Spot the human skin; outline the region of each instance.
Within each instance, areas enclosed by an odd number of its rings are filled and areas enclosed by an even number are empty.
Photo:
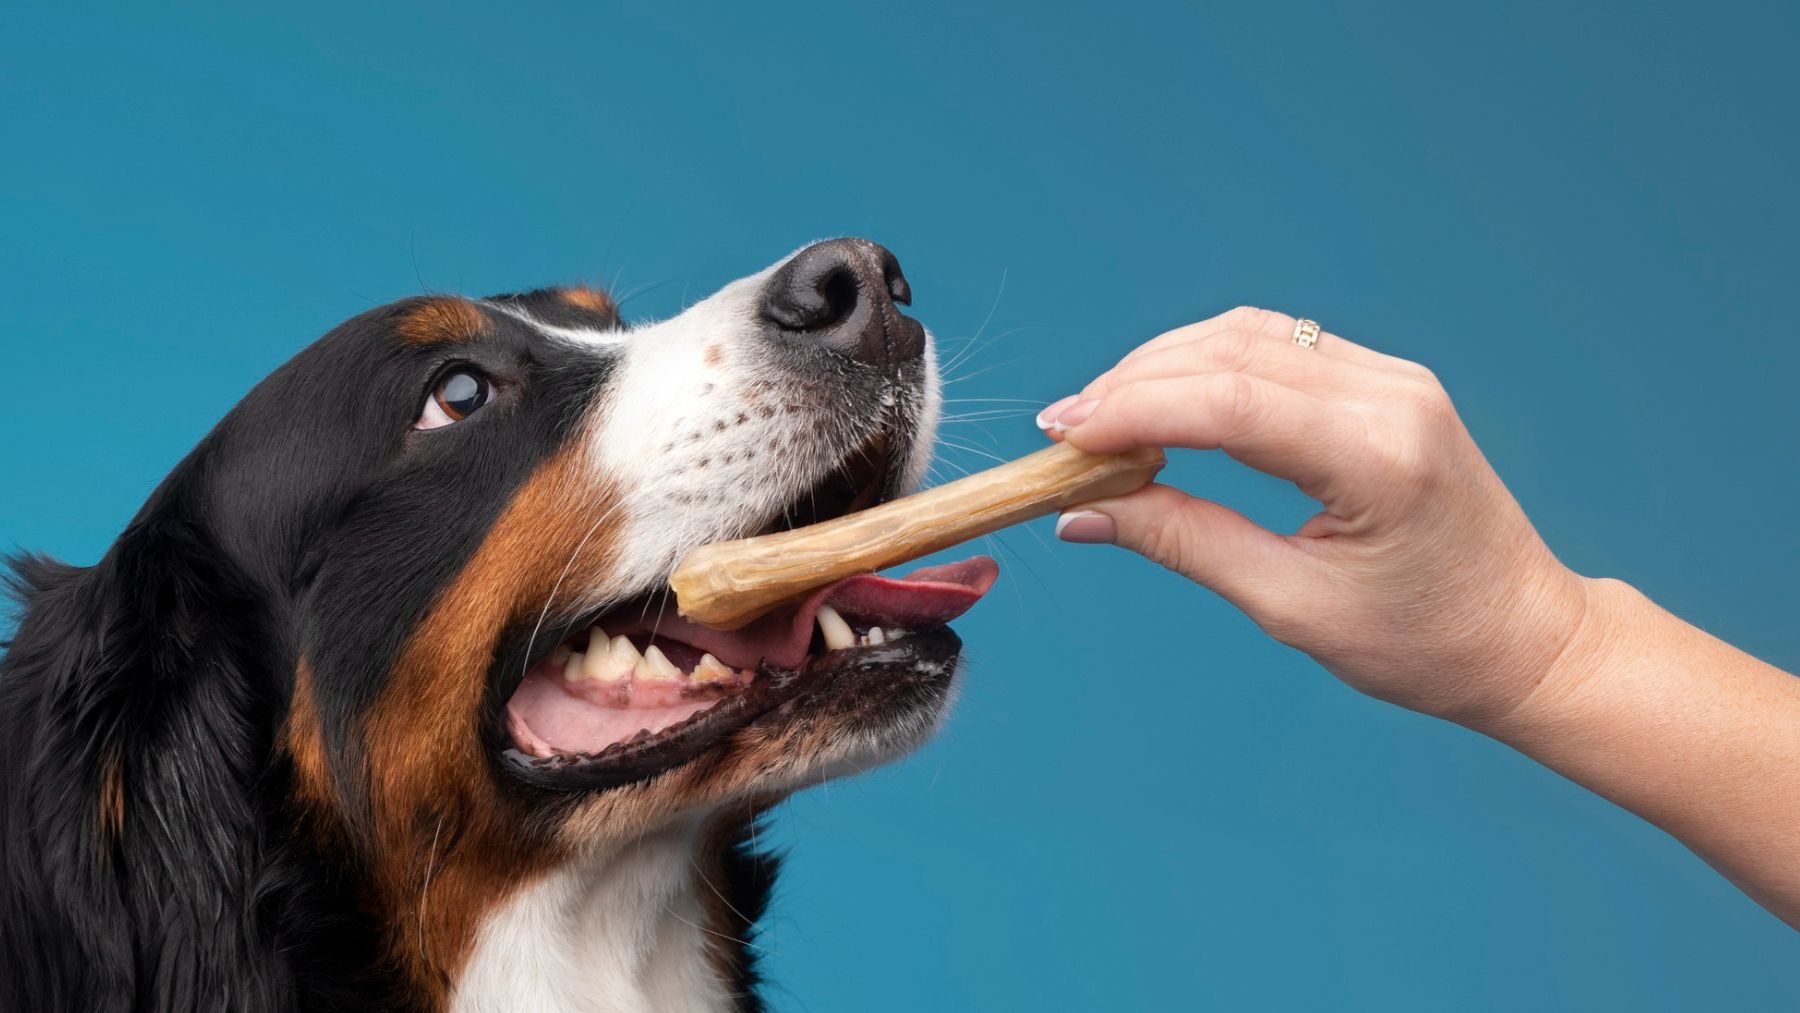
[[[1293,343],[1294,318],[1247,306],[1162,335],[1135,349],[1080,392],[1047,407],[1037,420],[1051,437],[1100,454],[1148,446],[1221,450],[1249,466],[1294,482],[1323,509],[1291,535],[1269,531],[1227,507],[1160,484],[1064,513],[1056,530],[1065,541],[1117,543],[1209,587],[1240,608],[1273,637],[1310,655],[1335,676],[1363,693],[1470,727],[1517,749],[1668,831],[1788,924],[1800,928],[1800,680],[1684,623],[1621,581],[1579,576],[1556,559],[1475,444],[1441,385],[1427,369],[1325,333],[1312,350]]]

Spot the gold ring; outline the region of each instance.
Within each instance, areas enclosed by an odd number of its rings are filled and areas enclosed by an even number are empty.
[[[1295,344],[1308,349],[1316,347],[1320,333],[1320,327],[1318,323],[1310,319],[1302,318],[1297,320],[1293,332],[1292,339]]]

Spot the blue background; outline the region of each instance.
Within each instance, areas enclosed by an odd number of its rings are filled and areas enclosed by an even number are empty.
[[[892,246],[912,279],[918,312],[961,361],[948,388],[958,414],[1034,406],[1068,392],[1141,339],[1240,302],[1283,308],[1438,370],[1485,449],[1559,553],[1583,572],[1626,577],[1681,615],[1784,667],[1800,666],[1793,583],[1799,557],[1795,307],[1800,16],[1793,4],[1507,5],[1484,11],[1429,3],[1149,5],[656,6],[423,5],[247,14],[224,7],[9,6],[0,19],[1,542],[92,562],[164,472],[252,382],[344,316],[421,289],[476,293],[578,279],[617,285],[632,317],[660,316],[814,237],[860,233]],[[1209,594],[1111,549],[1055,545],[1044,522],[997,538],[1005,582],[961,627],[973,654],[961,707],[944,735],[910,761],[797,797],[777,817],[792,859],[762,941],[779,1009],[1792,1009],[1800,992],[1800,940],[1665,836],[1484,738],[1353,695]],[[1274,525],[1294,526],[1310,511],[1297,492],[1222,460],[1190,455],[1173,476]],[[1035,448],[1039,437],[1025,415],[952,424],[944,474]]]

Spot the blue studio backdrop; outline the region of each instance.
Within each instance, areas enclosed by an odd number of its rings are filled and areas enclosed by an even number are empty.
[[[1431,365],[1552,546],[1580,571],[1627,578],[1679,614],[1790,670],[1800,665],[1796,295],[1800,9],[1791,4],[963,4],[460,4],[302,6],[13,4],[0,13],[0,543],[92,563],[163,474],[253,382],[343,317],[418,290],[478,293],[581,280],[615,286],[633,319],[658,317],[816,237],[864,234],[895,250],[953,366],[942,478],[1038,447],[1029,415],[1158,331],[1246,302],[1307,314],[1360,341]],[[1469,1009],[1792,1009],[1800,992],[1800,939],[1658,831],[1479,736],[1354,695],[1209,594],[1111,548],[1057,545],[1043,522],[994,538],[1004,584],[960,625],[971,659],[960,705],[941,737],[899,765],[797,796],[774,819],[790,861],[759,944],[781,1010]],[[1212,455],[1178,455],[1171,477],[1281,527],[1311,512],[1298,492]]]

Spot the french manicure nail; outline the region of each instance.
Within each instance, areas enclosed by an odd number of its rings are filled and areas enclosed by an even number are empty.
[[[1050,430],[1054,421],[1060,413],[1078,400],[1080,395],[1070,395],[1052,403],[1037,414],[1036,425],[1041,430]]]
[[[1116,522],[1111,517],[1096,511],[1079,510],[1062,513],[1055,524],[1055,537],[1066,542],[1089,544],[1109,544],[1115,541],[1117,536]]]
[[[1100,403],[1098,399],[1078,400],[1064,408],[1051,421],[1051,430],[1058,432],[1064,432],[1078,425],[1090,417]]]

